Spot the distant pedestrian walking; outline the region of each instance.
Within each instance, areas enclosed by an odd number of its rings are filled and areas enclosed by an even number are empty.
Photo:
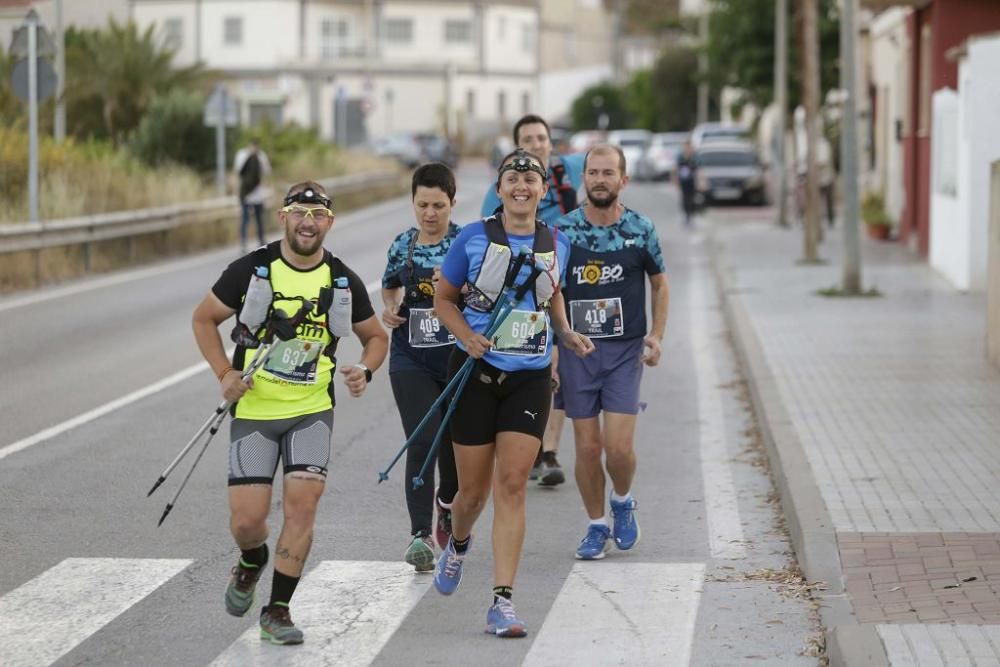
[[[677,157],[677,166],[678,184],[681,196],[681,201],[685,227],[691,228],[696,207],[696,193],[697,165],[692,144],[689,140],[684,143],[681,154]]]
[[[234,159],[234,169],[239,181],[239,197],[241,209],[240,240],[242,253],[248,252],[247,233],[251,211],[254,214],[259,245],[266,245],[263,218],[263,206],[270,191],[264,183],[271,172],[271,165],[265,152],[261,150],[256,140],[251,140],[249,145],[239,150]]]

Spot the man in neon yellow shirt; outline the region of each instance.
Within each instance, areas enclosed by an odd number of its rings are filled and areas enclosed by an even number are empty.
[[[231,263],[193,313],[193,329],[199,348],[219,380],[224,398],[234,402],[229,461],[229,498],[231,513],[231,532],[242,553],[225,594],[226,612],[241,617],[252,607],[256,583],[268,559],[267,536],[272,484],[279,460],[283,463],[283,526],[275,550],[276,559],[270,603],[261,610],[261,637],[277,644],[301,644],[304,636],[291,620],[289,605],[311,547],[316,507],[325,487],[333,419],[333,378],[338,365],[334,354],[340,337],[356,334],[364,347],[360,362],[338,369],[352,397],[360,397],[386,355],[389,340],[373,311],[363,280],[322,246],[334,220],[331,201],[320,184],[306,181],[291,187],[278,214],[285,236]],[[295,312],[303,298],[315,305],[290,340],[276,341],[266,364],[245,382],[240,371],[249,365],[248,347],[254,347],[262,321],[276,309]],[[218,326],[237,314],[238,343],[232,362],[226,357]]]

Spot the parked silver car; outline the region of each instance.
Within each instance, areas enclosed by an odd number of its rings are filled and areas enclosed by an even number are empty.
[[[745,142],[719,142],[707,142],[696,150],[695,157],[698,167],[697,191],[704,204],[745,201],[757,205],[766,205],[764,174],[756,149],[750,144]]]
[[[691,139],[693,147],[697,149],[704,143],[720,141],[724,142],[745,141],[749,141],[751,137],[748,130],[742,126],[733,124],[717,122],[707,122],[696,125],[691,134]]]
[[[676,159],[689,135],[687,132],[654,133],[638,165],[635,175],[638,180],[658,180],[662,179],[671,180],[676,169]]]

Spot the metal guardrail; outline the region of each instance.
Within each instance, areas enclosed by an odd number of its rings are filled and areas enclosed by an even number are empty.
[[[130,237],[162,231],[212,218],[238,214],[238,202],[236,196],[227,196],[185,204],[134,210],[32,223],[0,224],[0,254],[34,250]],[[359,174],[320,180],[332,196],[399,182],[399,175],[394,172],[368,172]]]

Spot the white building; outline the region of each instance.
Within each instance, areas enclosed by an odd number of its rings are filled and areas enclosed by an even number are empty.
[[[996,63],[1000,61],[1000,33],[971,38],[956,55],[960,60],[958,75],[959,87],[957,92],[946,89],[936,92],[933,99],[933,142],[932,147],[930,244],[929,257],[931,265],[960,290],[984,291],[987,283],[987,250],[990,244],[990,183],[992,162],[1000,160],[1000,116],[995,112],[1000,106],[1000,79],[996,75]]]
[[[875,117],[873,131],[874,138],[872,171],[868,174],[867,188],[883,193],[887,213],[898,222],[904,205],[903,148],[904,125],[907,121],[907,103],[910,98],[909,83],[909,41],[906,22],[912,9],[903,7],[895,7],[882,12],[871,21],[868,38],[869,57],[867,66],[870,84],[874,92]]]
[[[243,122],[253,124],[264,118],[317,127],[322,136],[333,139],[337,134],[336,107],[340,94],[350,127],[340,131],[355,140],[402,131],[460,131],[470,140],[490,136],[505,128],[523,113],[539,112],[539,39],[541,12],[539,0],[205,0],[129,0],[131,16],[141,27],[157,24],[164,40],[178,49],[178,64],[201,62],[208,68],[222,72],[241,103]]]
[[[110,18],[120,23],[127,21],[129,0],[62,0],[62,16],[64,26],[75,26],[81,28],[100,28],[106,26]],[[0,0],[0,45],[5,51],[9,48],[13,30],[20,26],[29,10],[34,9],[38,14],[41,24],[54,35],[56,24],[56,0]]]

